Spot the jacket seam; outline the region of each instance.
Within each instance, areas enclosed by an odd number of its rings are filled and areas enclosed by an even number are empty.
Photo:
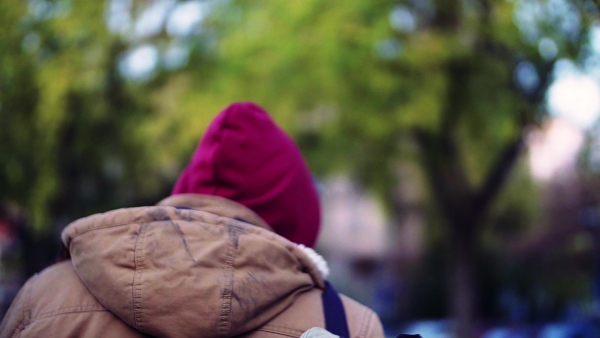
[[[156,222],[156,220],[148,220],[150,221],[141,222],[129,221],[117,224],[113,224],[104,226],[100,226],[96,227],[93,226],[88,229],[84,230],[78,231],[73,235],[68,237],[72,240],[81,235],[85,234],[85,233],[97,230],[123,226],[130,225],[140,225],[140,226],[151,223]]]
[[[362,314],[361,317],[361,328],[359,332],[359,337],[367,337],[367,335],[368,329],[370,325],[370,321],[371,313],[366,309],[364,309]]]
[[[95,308],[91,308],[84,310],[78,310],[76,309],[68,311],[65,311],[57,313],[56,312],[52,313],[47,313],[43,316],[36,317],[34,320],[35,321],[46,319],[63,315],[77,314],[81,313],[94,312],[104,312],[104,311],[108,312],[107,308],[101,307],[97,307]]]
[[[68,315],[75,314],[90,312],[110,312],[105,308],[101,308],[99,309],[92,309],[85,311],[73,311],[58,313],[55,314],[42,317],[37,317],[33,321],[43,320],[47,319],[64,315]],[[21,321],[12,336],[13,337],[18,337],[24,331],[26,327],[23,323],[23,321]]]
[[[298,337],[304,333],[304,331],[287,327],[269,324],[265,325],[256,331],[270,332],[268,333],[271,333],[280,334],[292,337]]]
[[[153,220],[149,220],[147,221],[141,222],[129,221],[117,224],[113,224],[104,226],[93,227],[93,226],[86,230],[76,231],[74,235],[69,236],[70,240],[71,241],[77,237],[86,233],[92,231],[111,228],[116,227],[131,225],[139,225],[141,226],[152,223],[157,222],[168,221],[166,220],[159,220],[161,221]],[[169,218],[170,221],[186,220],[182,218],[180,219],[175,219]],[[245,229],[240,229],[238,230],[249,232],[249,230]],[[203,222],[211,225],[216,225],[218,224]],[[166,207],[171,207],[170,205]],[[229,216],[225,218],[230,218]],[[199,211],[204,211],[200,210],[196,210]],[[224,216],[219,216],[222,217]]]
[[[228,226],[228,230],[231,234],[231,241],[229,242],[228,249],[224,263],[225,277],[226,281],[223,290],[221,300],[222,301],[219,327],[219,331],[222,336],[227,336],[230,329],[230,318],[232,309],[233,287],[234,280],[233,265],[235,260],[238,238],[237,229]]]
[[[35,274],[30,280],[30,281],[25,284],[23,288],[24,295],[23,298],[23,310],[22,317],[12,336],[13,337],[18,337],[25,329],[31,322],[31,309],[30,302],[32,290],[32,286],[33,282],[37,279],[38,274]]]
[[[143,250],[147,233],[145,232],[146,226],[140,226],[134,252],[134,261],[135,271],[132,283],[133,287],[132,288],[134,323],[138,330],[142,331],[144,325],[142,315],[143,315],[142,296],[142,274],[144,269],[146,268],[143,257]]]
[[[24,320],[21,320],[18,325],[13,334],[12,337],[18,337],[20,334],[25,328]]]
[[[36,280],[38,275],[37,274],[32,278],[31,283],[27,283],[27,287],[24,299],[23,319],[22,323],[23,321],[24,328],[28,326],[31,322],[31,296],[33,289],[32,285],[35,280]]]
[[[64,313],[85,312],[90,311],[102,310],[106,310],[106,307],[96,304],[91,304],[89,305],[85,305],[62,308],[57,310],[49,311],[41,313],[33,319],[34,321],[42,318],[46,318],[54,315],[58,315]]]

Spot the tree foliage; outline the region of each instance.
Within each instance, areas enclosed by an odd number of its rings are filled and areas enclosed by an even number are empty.
[[[227,65],[220,78],[230,84],[231,96],[255,99],[285,117],[297,111],[296,132],[309,155],[321,159],[328,157],[324,170],[346,169],[380,192],[394,213],[394,193],[398,162],[409,156],[421,164],[434,201],[448,226],[447,238],[450,257],[449,279],[454,314],[460,319],[458,336],[468,336],[474,314],[474,260],[480,233],[489,216],[489,211],[520,157],[526,129],[539,124],[547,114],[544,101],[557,59],[580,60],[597,7],[590,1],[524,1],[329,1],[306,1],[294,4],[264,1],[232,2],[218,19],[225,28],[219,31],[218,63]],[[298,122],[324,110],[332,110],[331,116],[307,127]],[[231,7],[242,14],[230,22]]]
[[[20,1],[5,1],[0,5],[5,27],[0,40],[3,50],[10,51],[1,55],[0,123],[3,127],[1,136],[0,166],[4,169],[0,181],[4,199],[22,206],[27,210],[32,223],[38,231],[45,231],[90,213],[131,204],[160,189],[160,181],[146,180],[141,173],[153,174],[161,170],[157,157],[151,153],[153,145],[146,136],[141,126],[153,116],[152,107],[138,88],[131,88],[117,71],[116,63],[125,46],[123,42],[108,33],[102,14],[105,6],[102,2],[32,1],[28,5]]]
[[[0,78],[0,188],[2,199],[24,207],[38,230],[52,229],[80,216],[117,207],[155,202],[166,194],[212,116],[232,101],[253,100],[264,106],[297,140],[316,174],[347,171],[378,192],[392,214],[402,211],[396,196],[399,164],[408,160],[419,164],[424,173],[430,200],[446,223],[448,243],[454,249],[452,262],[456,276],[454,295],[468,298],[474,272],[472,259],[484,225],[506,224],[501,218],[528,204],[507,196],[514,203],[494,204],[512,170],[519,163],[525,130],[539,124],[547,115],[544,99],[558,59],[583,64],[589,55],[589,32],[598,13],[597,2],[580,0],[449,1],[445,0],[317,1],[131,1],[112,0],[92,2],[60,0],[2,1],[0,5],[0,51]],[[150,71],[142,78],[127,76],[127,58],[144,46],[157,58]],[[201,18],[188,31],[176,32],[168,19],[177,9],[191,4],[202,9]],[[153,22],[157,28],[138,33],[141,21],[159,8],[169,9]],[[474,313],[473,307],[461,308],[455,300],[455,312],[466,318]],[[115,17],[126,18],[121,29],[110,26]],[[173,52],[181,57],[176,64],[168,60]]]

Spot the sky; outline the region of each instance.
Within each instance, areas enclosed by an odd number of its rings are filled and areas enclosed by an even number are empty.
[[[186,64],[188,51],[182,40],[199,30],[199,25],[207,14],[212,3],[208,1],[187,1],[178,3],[174,0],[162,0],[154,1],[140,13],[135,22],[131,17],[132,0],[111,0],[106,17],[107,25],[113,33],[120,34],[131,41],[142,42],[123,56],[120,66],[120,71],[129,79],[143,81],[149,79],[160,62],[168,69],[176,69]],[[161,32],[163,28],[174,39],[162,56],[154,45],[147,43],[143,43],[144,40]]]
[[[542,181],[552,179],[559,175],[574,169],[578,156],[583,148],[586,134],[592,132],[598,125],[600,118],[600,65],[595,65],[583,71],[568,60],[559,60],[555,67],[555,80],[548,90],[547,101],[549,112],[555,118],[547,122],[541,131],[534,132],[530,140],[530,166],[534,177]],[[591,50],[600,57],[600,24],[596,24],[590,37]],[[590,155],[590,162],[600,162],[600,142],[595,142]],[[598,164],[591,163],[593,168],[599,168]]]
[[[547,99],[549,109],[552,115],[568,120],[583,130],[588,130],[597,122],[600,111],[600,90],[599,79],[589,74],[584,73],[568,61],[559,61],[556,65],[556,79],[549,89]],[[600,53],[600,46],[598,46],[597,52]]]
[[[540,130],[533,131],[529,139],[529,161],[532,174],[537,180],[546,181],[561,175],[574,171],[580,153],[584,146],[586,133],[591,131],[599,120],[600,108],[600,90],[599,79],[589,74],[583,73],[568,61],[560,61],[556,66],[556,79],[550,87],[547,96],[547,105],[552,118],[547,120]]]
[[[569,175],[576,164],[577,158],[584,142],[584,135],[580,128],[567,120],[560,118],[554,118],[547,121],[541,130],[536,130],[531,133],[528,140],[529,152],[529,160],[532,176],[541,181],[547,181],[555,178],[561,175]]]

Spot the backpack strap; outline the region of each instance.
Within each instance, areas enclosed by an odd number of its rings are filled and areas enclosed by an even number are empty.
[[[325,321],[325,328],[328,332],[338,336],[341,338],[350,338],[350,335],[345,311],[341,299],[339,295],[328,281],[325,281],[325,288],[322,294],[322,299]],[[417,334],[401,334],[396,337],[399,338],[421,338],[421,336]]]
[[[325,288],[322,294],[322,299],[325,321],[325,329],[330,332],[341,337],[350,338],[346,315],[340,296],[331,285],[328,281],[325,281]]]

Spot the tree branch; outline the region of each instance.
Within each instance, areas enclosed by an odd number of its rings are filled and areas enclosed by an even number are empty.
[[[520,154],[523,147],[523,135],[521,132],[519,136],[508,144],[499,155],[491,169],[489,171],[484,182],[475,194],[473,201],[474,206],[473,208],[474,216],[478,218],[484,214],[495,198],[506,181]]]
[[[438,137],[432,133],[421,129],[412,131],[415,139],[421,150],[423,164],[427,177],[435,196],[436,201],[445,215],[450,220],[451,226],[456,227],[470,223],[465,221],[466,217],[469,217],[470,212],[471,188],[464,169],[461,164],[459,154],[455,142],[450,138],[442,136]]]

